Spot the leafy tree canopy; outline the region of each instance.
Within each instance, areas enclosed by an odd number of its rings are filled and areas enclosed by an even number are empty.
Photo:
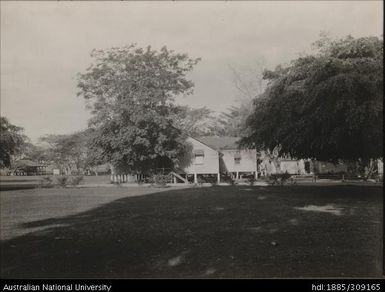
[[[218,121],[218,118],[213,111],[205,107],[197,108],[191,108],[187,106],[179,106],[176,110],[173,119],[175,127],[179,129],[183,133],[194,137],[203,136],[211,136],[220,135],[222,130]]]
[[[88,143],[91,135],[89,130],[85,130],[77,133],[65,135],[56,135],[52,134],[46,135],[40,138],[40,142],[46,146],[44,147],[37,147],[36,145],[31,154],[47,162],[52,162],[58,165],[63,171],[69,171],[75,167],[77,171],[78,169],[87,167],[89,151],[88,148]]]
[[[90,125],[94,130],[92,140],[90,144],[94,154],[94,158],[101,163],[108,162],[118,169],[131,172],[144,171],[154,166],[154,161],[160,158],[165,157],[175,161],[184,148],[180,135],[180,130],[172,126],[174,114],[179,110],[173,103],[176,96],[192,94],[193,82],[186,76],[200,59],[191,59],[185,54],[179,54],[164,47],[159,51],[153,50],[150,46],[145,49],[139,48],[135,45],[131,45],[120,48],[114,48],[106,50],[94,50],[91,55],[95,60],[84,74],[79,74],[78,81],[79,95],[86,99],[93,115],[90,121]]]
[[[48,150],[45,148],[39,145],[34,144],[30,142],[25,142],[22,148],[20,155],[22,159],[29,159],[36,162],[44,164],[50,161],[50,158],[47,152]]]
[[[219,131],[218,131],[220,136],[226,136],[243,137],[247,135],[247,123],[246,125],[247,118],[252,112],[253,108],[253,104],[251,100],[244,100],[237,106],[233,106],[229,108],[226,112],[221,113],[218,119]]]
[[[293,157],[304,158],[313,158],[321,160],[350,160],[378,158],[383,156],[383,135],[382,131],[383,115],[383,40],[376,37],[353,38],[349,36],[341,39],[332,39],[324,36],[314,44],[315,50],[314,54],[301,57],[293,61],[287,66],[278,66],[274,71],[264,71],[264,78],[269,80],[269,85],[263,94],[254,101],[254,111],[247,121],[249,133],[247,138],[243,139],[243,144],[273,149],[277,145],[281,145],[283,153],[290,153]]]
[[[11,167],[11,161],[12,155],[18,154],[21,150],[27,138],[23,133],[23,128],[14,125],[9,122],[7,118],[3,117],[0,117],[0,167]]]

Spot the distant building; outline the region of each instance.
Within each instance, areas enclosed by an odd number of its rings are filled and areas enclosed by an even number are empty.
[[[45,166],[34,161],[27,159],[21,159],[16,161],[15,161],[12,168],[13,168],[13,174],[18,175],[40,175],[45,173]]]
[[[188,175],[194,175],[194,182],[198,182],[198,177],[202,175],[215,175],[219,183],[221,179],[221,174],[226,174],[231,176],[236,179],[240,178],[243,174],[251,174],[257,177],[257,163],[256,150],[240,148],[237,143],[240,138],[236,137],[211,137],[187,137],[186,141],[191,145],[191,148],[181,160],[176,170],[177,174],[186,179]]]
[[[344,163],[336,163],[306,159],[296,159],[289,156],[278,156],[277,151],[260,151],[239,146],[240,137],[221,137],[213,136],[193,137],[185,135],[188,150],[185,153],[179,160],[178,164],[174,165],[168,157],[159,157],[155,163],[155,167],[147,173],[140,173],[131,175],[116,173],[113,167],[108,171],[111,173],[111,181],[118,182],[133,182],[142,180],[154,173],[172,174],[174,182],[182,182],[186,183],[191,182],[197,183],[201,177],[205,182],[209,177],[209,181],[218,183],[229,177],[233,179],[252,178],[264,177],[279,173],[288,173],[292,175],[337,174],[346,173],[349,171],[349,165]],[[378,160],[378,174],[383,173],[383,168],[382,161]]]
[[[298,160],[286,159],[282,159],[280,162],[280,169],[281,173],[285,173],[286,172],[290,174],[300,175],[309,174],[311,173],[310,167],[305,168],[305,164],[307,161],[306,162],[302,159]]]

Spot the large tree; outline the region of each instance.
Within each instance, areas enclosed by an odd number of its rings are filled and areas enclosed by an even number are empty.
[[[17,154],[21,152],[23,146],[27,138],[23,133],[23,128],[14,125],[9,122],[7,118],[3,117],[0,117],[0,167],[10,167],[11,165],[12,156]]]
[[[184,144],[180,134],[180,130],[173,126],[173,117],[177,109],[173,103],[175,96],[192,94],[193,82],[185,76],[192,70],[198,59],[191,59],[185,54],[179,54],[164,47],[159,51],[153,50],[150,46],[144,49],[132,45],[119,48],[115,48],[104,50],[94,50],[91,55],[95,59],[85,73],[79,74],[78,80],[79,94],[87,100],[92,113],[90,125],[94,130],[91,147],[94,151],[94,157],[97,161],[110,163],[118,170],[130,172],[143,172],[155,167],[160,158],[176,162],[178,156],[183,152]]]
[[[85,169],[88,165],[88,160],[89,152],[88,145],[91,135],[91,130],[86,130],[71,134],[63,135],[56,135],[52,134],[46,135],[40,138],[40,142],[46,147],[36,147],[31,154],[38,157],[41,153],[40,159],[42,159],[46,162],[53,162],[65,173],[69,174],[73,171],[78,171],[81,169]]]
[[[24,144],[21,151],[21,158],[29,159],[36,162],[44,164],[50,162],[51,160],[50,153],[49,149],[45,148],[40,145],[32,143],[28,141],[24,143]]]
[[[213,111],[205,107],[196,108],[192,108],[187,106],[180,106],[176,108],[173,119],[173,123],[175,127],[179,129],[183,133],[194,137],[203,136],[216,136],[221,135],[223,130],[218,120],[218,118]]]
[[[227,110],[221,113],[218,118],[218,128],[220,128],[219,134],[222,136],[232,136],[243,137],[247,135],[247,118],[253,111],[253,100],[262,93],[266,85],[266,81],[262,78],[263,71],[262,62],[256,62],[248,66],[230,66],[233,84],[237,92],[236,96],[237,104],[228,108]]]
[[[315,45],[316,53],[301,57],[293,61],[287,66],[278,66],[274,71],[265,71],[264,78],[270,81],[268,87],[254,103],[254,112],[248,119],[249,136],[243,140],[243,144],[273,149],[277,145],[281,145],[281,151],[299,158],[314,158],[320,160],[367,160],[383,156],[383,40],[376,37],[353,38],[349,36],[341,39],[321,38]]]
[[[252,112],[253,107],[253,103],[247,100],[243,100],[240,104],[236,106],[232,106],[227,109],[227,111],[220,113],[217,124],[218,123],[220,130],[218,131],[220,136],[227,136],[244,137],[246,134],[247,126],[246,122],[248,117]]]

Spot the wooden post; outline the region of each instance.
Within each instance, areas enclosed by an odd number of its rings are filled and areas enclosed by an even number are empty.
[[[115,167],[112,165],[110,165],[111,173],[111,182],[114,183],[115,181]]]
[[[194,183],[196,184],[198,181],[197,177],[197,173],[194,173]]]
[[[258,179],[258,172],[256,170],[255,172],[254,176],[255,174],[255,179]]]
[[[237,170],[236,174],[236,178],[238,181],[239,177],[239,172]]]
[[[220,184],[220,174],[218,171],[217,176],[217,183]]]

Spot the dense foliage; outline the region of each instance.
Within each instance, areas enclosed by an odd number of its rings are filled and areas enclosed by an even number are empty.
[[[40,142],[45,145],[44,150],[44,160],[47,162],[56,164],[64,173],[69,174],[72,172],[76,172],[80,170],[88,167],[88,159],[89,151],[87,145],[90,138],[90,131],[86,130],[86,131],[77,132],[72,134],[62,135],[56,135],[52,134],[46,135],[40,138]],[[38,155],[41,152],[37,152]]]
[[[248,119],[247,124],[250,131],[247,138],[243,139],[243,144],[272,149],[277,145],[281,145],[282,153],[289,153],[293,156],[301,158],[315,158],[321,160],[336,160],[341,159],[350,160],[378,158],[383,156],[383,40],[376,37],[353,38],[349,36],[343,39],[333,40],[326,37],[315,43],[316,54],[304,56],[293,61],[287,66],[278,66],[274,71],[264,71],[264,78],[270,81],[268,87],[254,103],[254,112]]]
[[[219,130],[218,132],[220,136],[226,136],[243,137],[247,135],[247,117],[251,114],[253,109],[253,105],[251,101],[245,100],[237,106],[233,106],[229,108],[226,112],[222,112],[218,118],[218,126]]]
[[[19,153],[22,149],[25,142],[27,138],[23,133],[23,128],[14,125],[9,122],[7,118],[3,117],[0,117],[0,167],[11,167],[11,160],[12,156]]]
[[[167,158],[171,161],[176,161],[178,156],[183,152],[184,146],[180,130],[173,126],[173,117],[178,109],[173,103],[175,96],[192,94],[193,84],[185,75],[192,70],[198,59],[191,59],[185,54],[179,54],[164,47],[159,52],[148,47],[144,49],[131,45],[126,47],[103,50],[94,50],[91,55],[95,60],[85,73],[79,75],[78,81],[79,95],[86,99],[93,115],[89,125],[94,129],[92,140],[90,144],[95,160],[101,163],[107,162],[112,164],[115,169],[131,172],[140,172],[156,167],[157,161]]]

